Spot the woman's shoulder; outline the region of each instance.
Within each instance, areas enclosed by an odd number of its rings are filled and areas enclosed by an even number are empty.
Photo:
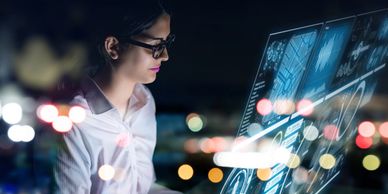
[[[85,98],[82,93],[77,93],[79,94],[75,95],[69,103],[70,106],[80,106],[85,109],[89,109],[88,103],[87,102]]]

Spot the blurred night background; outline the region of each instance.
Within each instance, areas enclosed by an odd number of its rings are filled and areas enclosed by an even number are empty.
[[[388,0],[363,0],[343,1],[339,0],[315,1],[300,0],[288,1],[245,1],[165,0],[165,6],[172,11],[172,31],[176,36],[175,43],[169,51],[170,59],[162,65],[156,81],[148,86],[151,90],[156,101],[158,129],[158,136],[154,159],[153,157],[158,183],[179,191],[194,193],[218,193],[230,169],[218,167],[222,172],[223,176],[214,179],[209,176],[209,171],[217,167],[213,161],[213,152],[227,149],[237,132],[245,105],[269,34],[276,32],[388,7]],[[56,134],[51,125],[39,119],[36,113],[39,106],[48,102],[55,103],[60,113],[70,110],[63,102],[68,98],[66,92],[59,92],[62,80],[76,80],[89,60],[88,51],[90,47],[86,41],[92,32],[86,27],[91,23],[96,23],[95,17],[90,11],[91,7],[104,6],[107,2],[47,1],[15,1],[0,1],[0,101],[2,116],[0,120],[0,193],[51,193],[53,185],[52,167],[55,158]],[[381,138],[377,131],[372,146],[367,149],[358,148],[353,141],[351,152],[347,156],[345,165],[340,175],[327,189],[327,193],[388,193],[388,139]],[[376,126],[376,132],[381,124],[388,121],[388,75],[388,68],[383,68],[373,100],[359,112],[360,120],[369,120]],[[8,130],[14,124],[23,125],[33,139],[23,138],[29,142],[13,142],[9,136]],[[380,156],[381,164],[377,170],[369,171],[362,166],[362,158],[369,153],[374,153]],[[178,168],[184,164],[190,165],[195,173],[185,181],[178,174]],[[119,6],[131,6],[130,1],[114,1]],[[106,10],[107,17],[116,10]],[[21,120],[17,118],[19,111],[22,115]]]

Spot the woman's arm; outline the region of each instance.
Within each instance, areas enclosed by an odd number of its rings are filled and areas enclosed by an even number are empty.
[[[70,194],[89,194],[91,186],[90,173],[90,158],[84,143],[84,139],[78,127],[73,125],[73,129],[66,133],[61,135],[60,141],[59,143],[56,163],[54,169],[54,173],[56,185],[57,193]]]

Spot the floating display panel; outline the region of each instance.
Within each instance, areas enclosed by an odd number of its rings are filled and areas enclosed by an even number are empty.
[[[269,194],[292,193],[323,193],[325,189],[340,173],[349,146],[357,132],[358,114],[359,109],[370,101],[378,82],[377,75],[386,65],[388,57],[388,9],[368,13],[272,34],[268,38],[265,50],[256,75],[237,134],[238,141],[233,148],[233,152],[244,152],[249,147],[251,152],[263,152],[263,145],[268,144],[267,149],[271,151],[273,145],[286,149],[293,159],[298,161],[297,165],[290,165],[289,161],[285,163],[278,163],[269,167],[270,176],[265,180],[260,179],[258,169],[246,168],[234,168],[225,181],[221,190],[221,194],[245,194],[256,193]],[[310,101],[307,107],[299,109],[299,103],[304,100]],[[308,115],[304,109],[311,110]],[[273,157],[278,157],[274,151]]]

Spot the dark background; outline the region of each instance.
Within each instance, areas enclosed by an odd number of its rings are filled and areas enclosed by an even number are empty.
[[[172,10],[172,32],[177,36],[174,45],[169,51],[170,61],[163,63],[155,83],[148,85],[152,92],[156,102],[158,115],[165,115],[172,120],[182,118],[190,112],[198,112],[207,115],[218,115],[221,124],[214,127],[210,125],[198,134],[177,130],[160,137],[171,138],[195,136],[235,135],[250,89],[255,77],[268,35],[272,33],[380,9],[388,7],[388,0],[318,1],[313,0],[283,1],[245,1],[165,0],[166,7]],[[104,6],[104,2],[95,2],[58,1],[53,2],[39,1],[1,1],[0,6],[0,24],[7,27],[13,38],[15,51],[21,48],[25,40],[34,35],[44,36],[59,55],[65,51],[68,42],[83,42],[91,33],[87,28],[89,22],[94,20],[95,16],[91,15],[90,8],[94,6]],[[210,166],[214,166],[209,155],[191,155],[179,153],[179,148],[165,144],[166,139],[159,138],[155,162],[158,178],[168,186],[182,191],[193,190],[200,187],[218,188],[222,185],[202,186],[210,184],[204,182],[207,178],[207,171]],[[386,166],[372,173],[364,171],[359,163],[363,154],[356,151],[351,154],[342,174],[330,193],[343,192],[347,193],[370,192],[383,193],[388,191],[385,185],[388,181]],[[26,180],[21,180],[23,175],[14,175],[17,167],[14,160],[8,160],[21,152],[16,152],[12,154],[3,154],[0,166],[5,170],[0,177],[1,185],[25,185]],[[177,178],[176,171],[178,164],[190,161],[199,173],[190,181],[186,182]],[[376,95],[379,103],[384,105],[388,88],[384,85],[388,80],[387,76],[381,76]],[[377,112],[364,111],[361,115],[368,119],[386,120],[388,112],[386,108]],[[2,72],[1,83],[17,82],[16,78],[10,73]],[[45,95],[46,91],[24,88],[27,93],[35,97]],[[28,146],[17,148],[29,154],[26,161],[33,161],[34,154]],[[118,6],[131,6],[130,1],[114,1]],[[378,153],[386,153],[387,145],[375,148]],[[26,170],[26,174],[36,178],[36,171]],[[223,126],[223,122],[232,118],[236,121]],[[109,9],[105,11],[107,17],[116,10]],[[173,156],[177,156],[177,161],[166,162]],[[387,75],[387,67],[381,75]],[[45,176],[48,172],[43,172],[41,176]],[[157,153],[168,153],[163,155]]]

